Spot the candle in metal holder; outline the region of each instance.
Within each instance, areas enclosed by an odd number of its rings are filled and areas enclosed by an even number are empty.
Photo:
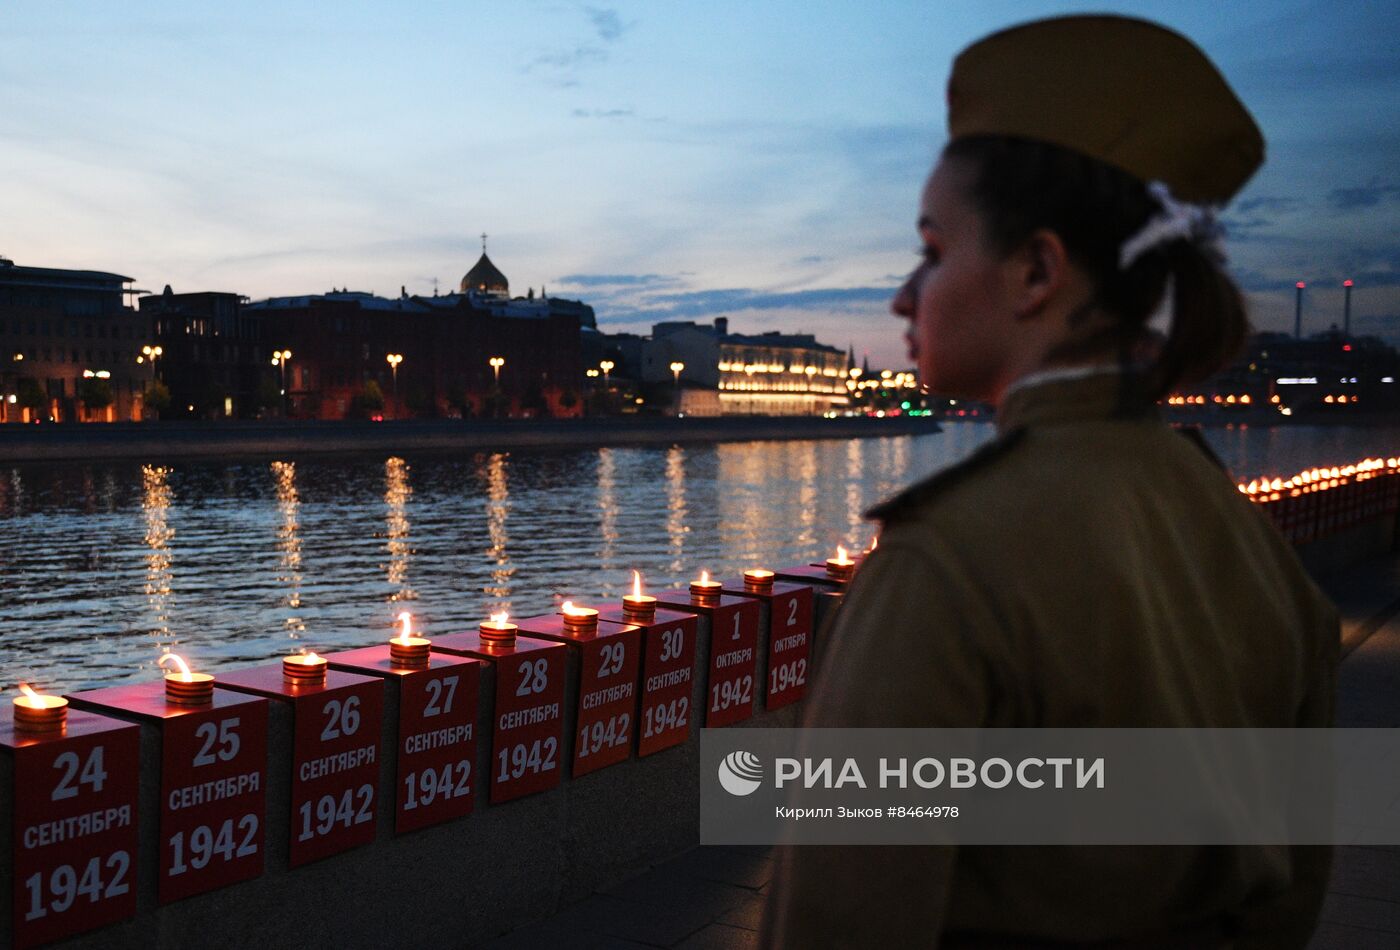
[[[575,606],[571,601],[565,601],[561,607],[565,625],[570,632],[580,636],[591,636],[596,634],[598,621],[598,611],[593,608]]]
[[[693,598],[702,603],[717,601],[723,586],[720,582],[710,579],[707,571],[703,571],[700,579],[691,581],[688,587]]]
[[[158,659],[158,666],[165,667],[168,660],[178,667],[178,672],[166,673],[164,679],[166,700],[181,705],[204,705],[212,702],[214,679],[212,675],[192,672],[186,662],[178,655],[167,652]]]
[[[14,724],[18,731],[30,734],[49,734],[65,731],[68,701],[62,697],[39,694],[24,683],[20,683],[19,688],[23,695],[14,699]]]
[[[747,592],[767,594],[772,591],[774,579],[774,572],[764,569],[752,569],[744,571],[744,585]]]
[[[642,593],[640,573],[634,570],[634,578],[633,593],[623,596],[623,605],[624,619],[644,623],[649,623],[655,619],[656,603],[656,598]]]
[[[402,625],[399,636],[389,639],[391,663],[395,666],[406,668],[424,668],[429,666],[431,639],[411,635],[411,614],[405,611],[399,614],[398,619]]]
[[[856,562],[850,559],[844,547],[838,545],[836,556],[826,560],[826,569],[828,576],[842,581],[849,580],[853,573]]]
[[[498,614],[492,614],[489,620],[481,623],[478,628],[481,639],[489,644],[504,646],[509,646],[514,644],[518,630],[518,625],[508,622],[508,614],[504,612]]]
[[[284,679],[296,685],[322,685],[325,681],[328,661],[313,653],[291,655],[283,658],[283,669]]]

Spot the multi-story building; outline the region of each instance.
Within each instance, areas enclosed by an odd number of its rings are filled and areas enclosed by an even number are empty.
[[[580,322],[593,322],[593,310],[580,302],[529,296],[510,298],[506,278],[483,254],[454,294],[428,297],[402,293],[394,299],[343,290],[319,295],[273,298],[248,304],[243,311],[262,319],[262,342],[272,352],[291,350],[292,357],[277,367],[284,373],[290,414],[328,420],[355,414],[371,381],[384,397],[384,416],[503,413],[577,415],[583,411]]]
[[[843,411],[849,404],[849,363],[847,353],[819,342],[810,334],[786,334],[775,331],[749,335],[728,333],[728,319],[720,316],[711,327],[691,322],[655,323],[651,340],[642,346],[642,380],[653,382],[672,380],[684,385],[718,391],[719,412],[728,415],[815,415]]]
[[[269,376],[269,351],[261,345],[259,317],[242,312],[243,298],[236,293],[216,292],[174,293],[168,284],[162,294],[143,296],[139,302],[140,312],[150,318],[154,343],[160,350],[145,356],[153,358],[152,374],[164,383],[170,394],[170,408],[162,414],[167,418],[185,416],[250,418],[258,415],[259,384]]]
[[[137,420],[141,417],[144,390],[150,378],[150,367],[141,354],[151,341],[148,319],[129,306],[132,278],[108,272],[21,266],[0,257],[0,422]]]

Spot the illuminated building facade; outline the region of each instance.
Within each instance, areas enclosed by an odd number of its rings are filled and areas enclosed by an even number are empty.
[[[726,334],[722,339],[717,367],[721,413],[728,415],[821,415],[845,410],[850,403],[847,385],[849,367],[847,354],[836,348],[819,343],[810,335],[771,332],[757,335]]]
[[[132,421],[141,418],[143,393],[150,376],[149,364],[137,362],[143,347],[150,344],[149,320],[128,305],[132,278],[107,272],[20,266],[0,257],[0,422]]]
[[[687,321],[654,324],[651,338],[642,347],[642,379],[651,383],[672,380],[672,364],[683,364],[679,377],[680,385],[717,391],[719,412],[725,415],[819,415],[843,411],[849,406],[849,361],[846,352],[817,342],[813,335],[773,332],[751,335],[728,333],[728,318],[720,317],[710,326]]]

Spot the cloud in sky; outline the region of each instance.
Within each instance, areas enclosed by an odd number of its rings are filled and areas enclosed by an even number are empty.
[[[586,12],[599,38],[605,42],[616,42],[634,24],[624,24],[617,10],[609,8],[584,7]]]
[[[607,109],[590,109],[574,108],[571,115],[576,118],[617,119],[630,118],[635,115],[634,110],[621,108]]]
[[[1379,183],[1379,180],[1374,179],[1366,185],[1337,188],[1328,193],[1328,199],[1332,206],[1338,210],[1345,211],[1373,207],[1385,200],[1400,197],[1400,186]]]

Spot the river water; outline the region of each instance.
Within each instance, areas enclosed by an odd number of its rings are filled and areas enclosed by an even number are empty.
[[[164,466],[118,463],[0,467],[0,688],[25,680],[64,690],[152,678],[159,653],[172,646],[202,671],[265,662],[302,648],[322,652],[383,642],[405,608],[428,636],[469,629],[494,610],[524,617],[552,610],[565,597],[596,605],[625,594],[635,568],[651,591],[683,583],[705,569],[725,577],[752,566],[785,566],[827,557],[838,543],[863,548],[873,534],[860,512],[901,486],[964,457],[994,434],[988,424],[954,424],[935,435],[842,441],[758,442],[687,446],[443,455],[176,463]],[[1366,456],[1400,454],[1400,426],[1384,428],[1253,427],[1207,431],[1207,437],[1238,478],[1287,474],[1317,465],[1344,464]]]

